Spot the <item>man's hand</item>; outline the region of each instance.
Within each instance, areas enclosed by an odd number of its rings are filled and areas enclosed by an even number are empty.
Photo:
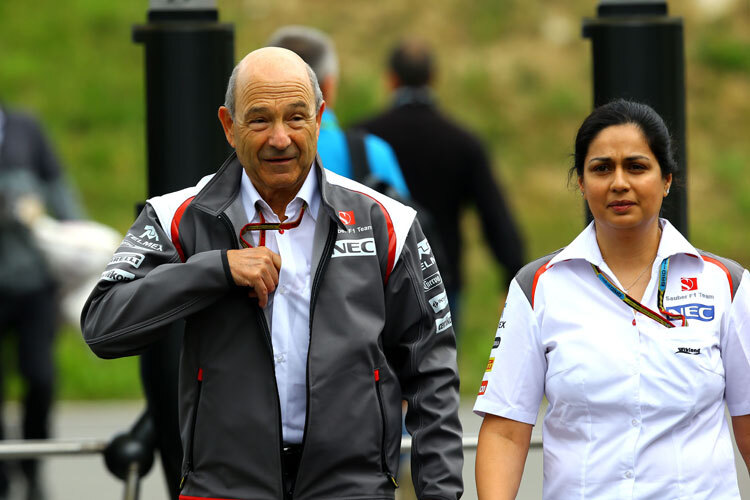
[[[260,307],[265,308],[268,302],[268,295],[274,291],[279,281],[279,271],[281,267],[281,256],[264,247],[227,250],[227,258],[232,276],[237,286],[253,287],[249,297],[257,297]]]

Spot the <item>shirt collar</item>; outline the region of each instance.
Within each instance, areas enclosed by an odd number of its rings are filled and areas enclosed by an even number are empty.
[[[551,260],[549,266],[567,260],[582,259],[601,267],[604,263],[596,238],[597,237],[593,220],[574,240]],[[699,253],[667,219],[660,218],[659,223],[662,229],[662,234],[657,252],[657,260],[660,261],[677,254],[686,254],[698,257],[701,264],[703,263]]]
[[[295,214],[299,212],[301,204],[304,201],[308,206],[306,213],[310,215],[314,221],[317,221],[318,213],[320,205],[320,194],[317,176],[315,172],[315,164],[313,163],[302,186],[295,197],[287,207],[287,218],[293,218]],[[243,205],[247,215],[248,221],[253,221],[256,216],[258,211],[257,207],[260,206],[268,216],[273,212],[268,204],[260,195],[243,168],[241,180],[241,193]]]

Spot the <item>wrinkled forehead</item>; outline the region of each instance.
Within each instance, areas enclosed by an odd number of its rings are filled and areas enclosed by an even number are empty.
[[[246,104],[262,102],[299,101],[305,102],[311,109],[313,106],[314,98],[309,82],[295,80],[279,81],[260,81],[256,80],[248,82],[238,89],[238,97],[241,104]]]

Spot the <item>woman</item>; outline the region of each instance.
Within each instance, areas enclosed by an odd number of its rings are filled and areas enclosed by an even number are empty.
[[[477,488],[481,500],[515,498],[519,485],[533,427],[544,394],[549,402],[543,425],[545,499],[671,499],[676,498],[739,499],[732,445],[723,405],[728,405],[738,446],[747,464],[750,459],[750,274],[736,263],[695,249],[667,220],[658,218],[663,199],[668,195],[675,168],[668,131],[662,119],[647,105],[619,100],[593,110],[577,132],[573,173],[595,220],[567,247],[525,266],[512,282],[474,411],[485,418],[479,436],[476,469]]]

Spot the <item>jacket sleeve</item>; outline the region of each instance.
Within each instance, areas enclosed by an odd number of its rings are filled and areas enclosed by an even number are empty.
[[[462,478],[463,453],[461,424],[458,417],[459,401],[459,381],[456,360],[455,340],[447,298],[434,256],[418,222],[415,220],[408,234],[399,260],[390,276],[386,289],[387,317],[385,331],[386,353],[400,380],[403,397],[409,402],[405,425],[412,437],[412,476],[418,499],[459,499],[463,491]]]
[[[195,254],[182,263],[168,235],[164,232],[152,206],[147,204],[125,237],[84,306],[81,318],[81,325],[84,339],[95,354],[106,359],[138,354],[160,337],[162,327],[206,307],[234,286],[228,266],[225,250],[213,250]]]

